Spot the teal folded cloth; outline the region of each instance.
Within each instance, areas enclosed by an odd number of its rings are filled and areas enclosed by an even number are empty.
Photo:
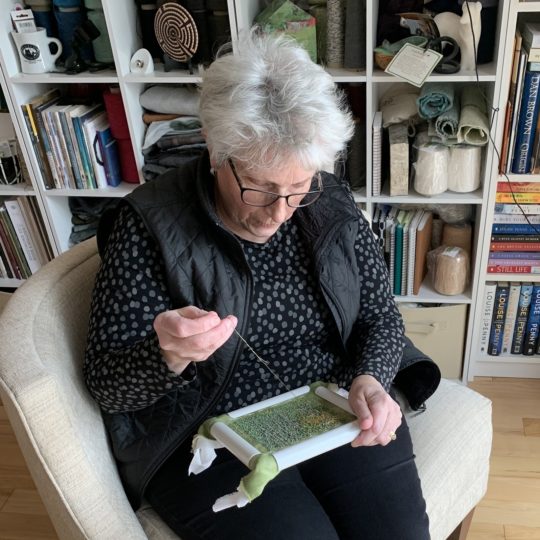
[[[422,118],[429,119],[437,117],[451,108],[454,101],[454,88],[452,83],[444,82],[430,82],[423,85],[420,95],[417,100],[419,114]]]
[[[457,137],[460,115],[461,109],[459,96],[455,95],[451,108],[439,115],[435,120],[435,129],[437,134],[444,144],[447,140],[451,144],[457,141]]]
[[[458,129],[457,138],[459,143],[482,146],[488,144],[490,128],[485,100],[483,94],[476,85],[464,87],[461,94],[461,111]]]

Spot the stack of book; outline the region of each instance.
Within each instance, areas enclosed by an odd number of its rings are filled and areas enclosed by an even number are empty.
[[[539,330],[540,326],[540,283],[500,282],[488,282],[485,287],[484,296],[484,308],[481,326],[480,343],[481,352],[495,357],[501,354],[518,355],[529,355],[540,354]]]
[[[501,156],[499,167],[501,173],[525,174],[532,173],[538,174],[540,170],[540,126],[538,125],[540,106],[539,88],[540,84],[540,23],[525,23],[517,30],[514,42],[514,55],[510,86],[505,118],[505,123]]]
[[[118,185],[121,181],[120,164],[116,140],[112,137],[107,115],[102,104],[85,105],[81,104],[63,104],[59,89],[54,89],[42,95],[38,96],[22,106],[22,111],[46,189],[94,189]]]
[[[415,210],[403,210],[396,206],[384,205],[376,205],[371,226],[382,250],[389,269],[391,287],[394,295],[417,295],[426,273],[426,254],[430,247],[433,218],[432,213],[421,209]]]
[[[534,182],[499,182],[497,188],[495,210],[493,222],[488,265],[488,273],[506,273],[533,274],[540,273],[540,183]]]
[[[0,201],[0,277],[12,279],[26,279],[54,257],[53,253],[47,238],[47,233],[34,197],[21,196],[16,198],[6,198]]]

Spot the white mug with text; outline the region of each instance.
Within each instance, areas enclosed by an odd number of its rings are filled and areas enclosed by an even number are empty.
[[[45,28],[39,27],[35,31],[29,32],[11,32],[20,59],[21,69],[23,73],[32,74],[46,73],[54,70],[56,59],[62,54],[62,43],[58,39],[47,36]],[[55,53],[51,53],[50,47],[51,43],[55,45],[57,49]]]

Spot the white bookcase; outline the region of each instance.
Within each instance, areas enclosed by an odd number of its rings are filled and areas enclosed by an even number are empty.
[[[85,197],[99,196],[122,197],[134,188],[134,184],[122,184],[117,188],[94,190],[45,190],[21,112],[20,105],[48,89],[77,82],[117,84],[120,88],[127,116],[132,143],[139,168],[143,163],[141,148],[145,131],[138,97],[148,85],[178,83],[198,84],[201,75],[178,71],[165,72],[158,67],[152,75],[138,75],[130,73],[129,64],[132,54],[142,46],[137,26],[137,14],[134,0],[102,0],[117,71],[70,75],[50,73],[41,75],[25,75],[20,73],[18,60],[9,32],[11,28],[9,13],[14,2],[10,0],[0,0],[0,61],[5,78],[4,85],[12,105],[13,118],[33,180],[33,186],[50,226],[50,236],[57,254],[67,250],[71,226],[68,198],[72,196]],[[370,214],[377,203],[456,204],[472,204],[475,209],[475,222],[470,287],[463,295],[444,296],[435,292],[428,281],[424,283],[418,296],[398,297],[398,301],[451,304],[462,303],[469,305],[468,329],[463,368],[463,380],[477,374],[476,343],[475,321],[481,308],[480,303],[486,275],[486,241],[496,179],[496,161],[491,144],[484,150],[483,179],[482,189],[470,194],[445,193],[440,196],[428,198],[411,192],[405,197],[373,196],[371,190],[371,121],[378,108],[379,98],[389,85],[398,81],[374,66],[372,52],[376,44],[376,27],[378,12],[378,0],[367,1],[366,70],[361,72],[342,69],[329,70],[336,83],[363,83],[366,88],[366,168],[367,187],[355,195]],[[519,2],[515,0],[500,0],[493,63],[478,66],[479,81],[494,107],[501,107],[501,88],[507,91],[507,64],[513,39],[513,27],[508,38],[507,27]],[[267,3],[263,0],[227,0],[233,41],[243,31],[248,29],[256,15]],[[476,72],[460,72],[453,75],[433,74],[429,80],[450,81],[460,84],[476,84]],[[503,120],[503,108],[495,115],[492,133],[499,135]],[[534,8],[539,2],[527,4]]]
[[[475,305],[469,332],[470,363],[468,376],[470,380],[475,376],[526,377],[540,378],[540,356],[507,355],[491,356],[480,352],[480,333],[483,311],[484,287],[486,283],[495,281],[540,282],[540,275],[522,274],[488,274],[487,269],[493,214],[498,181],[507,181],[506,176],[498,174],[498,157],[494,156],[490,175],[493,180],[486,186],[485,205],[487,209],[484,235],[485,241],[478,246],[481,250],[476,259],[480,271],[477,278],[477,301]],[[540,1],[522,1],[512,0],[508,5],[506,41],[499,57],[500,70],[498,75],[501,86],[497,106],[500,110],[499,117],[494,136],[498,148],[501,148],[504,133],[504,113],[506,109],[513,59],[514,38],[517,22],[530,17],[540,21]],[[507,179],[512,182],[540,182],[540,175],[520,175],[510,174]]]

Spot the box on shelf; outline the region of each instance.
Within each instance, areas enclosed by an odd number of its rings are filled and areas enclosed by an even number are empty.
[[[467,305],[463,304],[437,307],[424,307],[412,308],[398,305],[404,321],[406,334],[413,342],[415,346],[435,361],[440,368],[444,378],[453,379],[461,379],[464,347],[466,331]]]

